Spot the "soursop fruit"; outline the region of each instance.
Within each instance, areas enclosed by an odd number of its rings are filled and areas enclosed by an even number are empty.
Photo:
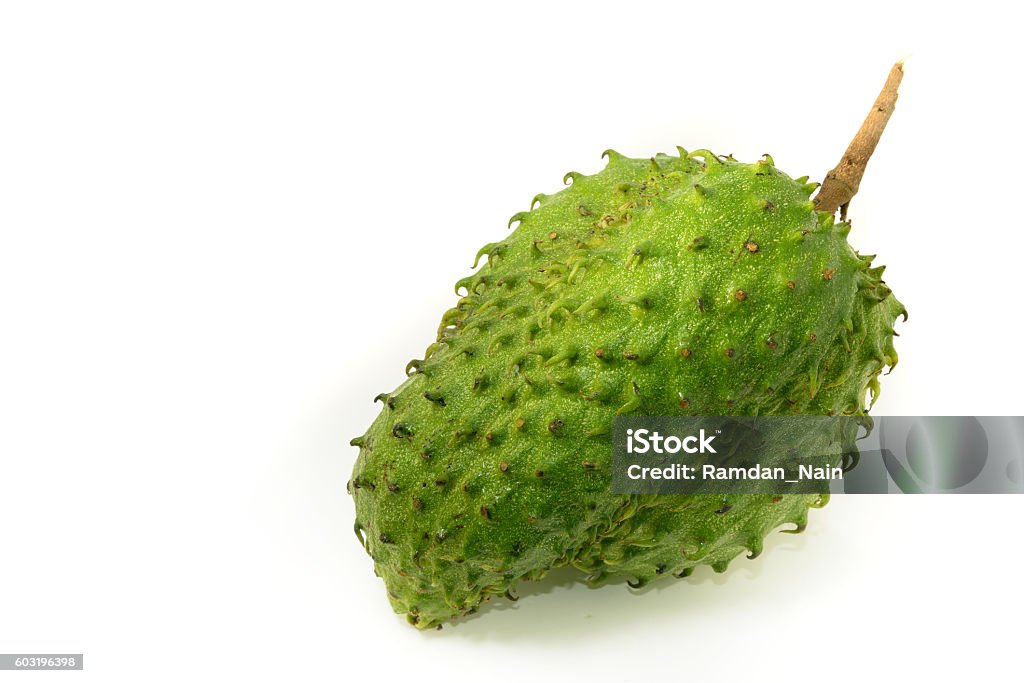
[[[511,217],[517,228],[503,240],[485,245],[476,256],[485,264],[456,284],[459,302],[442,316],[436,340],[406,368],[410,378],[395,390],[379,396],[383,410],[364,435],[352,441],[360,450],[348,488],[356,504],[356,531],[385,583],[392,607],[420,629],[439,625],[561,565],[577,566],[593,585],[618,576],[637,586],[659,577],[684,576],[701,564],[722,572],[736,555],[757,556],[767,533],[785,523],[804,529],[809,508],[824,504],[820,495],[615,495],[610,492],[611,426],[614,415],[866,415],[882,370],[896,366],[893,323],[906,312],[881,279],[882,270],[847,244],[849,225],[815,209],[810,197],[817,184],[784,175],[768,155],[754,163],[679,148],[679,154],[634,160],[609,150],[607,167],[593,176],[567,173],[565,190],[535,197],[530,210]]]

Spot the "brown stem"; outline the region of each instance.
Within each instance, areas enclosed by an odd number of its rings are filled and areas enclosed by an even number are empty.
[[[884,129],[892,114],[898,95],[897,91],[903,76],[903,61],[896,63],[890,71],[887,79],[872,108],[838,164],[827,174],[821,187],[814,200],[816,210],[833,214],[837,208],[842,208],[841,217],[845,219],[849,202],[857,192],[867,164],[877,145]]]

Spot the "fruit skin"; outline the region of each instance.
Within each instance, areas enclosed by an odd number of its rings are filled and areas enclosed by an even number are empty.
[[[867,394],[877,395],[880,371],[896,365],[893,324],[905,310],[881,280],[882,271],[847,245],[849,226],[815,210],[809,196],[817,185],[783,175],[768,156],[753,164],[680,149],[678,155],[632,160],[609,150],[607,168],[591,177],[569,172],[567,190],[534,198],[531,210],[512,217],[519,225],[506,239],[483,246],[476,257],[486,265],[455,285],[462,298],[442,318],[436,342],[408,366],[409,379],[391,393],[378,396],[385,406],[365,435],[352,441],[360,450],[348,488],[356,502],[356,531],[385,583],[393,608],[420,629],[472,612],[494,595],[507,595],[519,580],[538,579],[554,566],[573,565],[588,573],[591,584],[622,574],[639,586],[658,576],[684,576],[703,563],[721,572],[740,553],[757,556],[765,534],[782,524],[806,525],[807,509],[825,502],[819,495],[627,496],[610,494],[610,428],[613,415],[867,414]]]

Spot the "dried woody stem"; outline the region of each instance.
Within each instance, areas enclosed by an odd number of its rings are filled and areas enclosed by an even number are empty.
[[[821,187],[814,200],[816,209],[831,214],[841,208],[841,217],[845,219],[849,202],[857,192],[867,164],[877,145],[884,129],[892,114],[898,95],[897,91],[903,76],[903,61],[896,63],[890,71],[887,79],[872,108],[838,164],[827,174]]]

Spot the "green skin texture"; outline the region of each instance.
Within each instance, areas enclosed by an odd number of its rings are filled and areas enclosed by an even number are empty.
[[[896,365],[893,324],[905,311],[881,280],[881,271],[847,245],[849,226],[815,210],[809,196],[817,185],[780,173],[769,156],[753,164],[680,149],[680,155],[631,160],[609,150],[607,168],[594,175],[567,174],[568,189],[536,197],[531,210],[512,217],[519,225],[505,240],[483,246],[477,258],[487,262],[455,287],[464,297],[443,316],[436,343],[408,367],[410,378],[393,392],[378,397],[385,405],[365,435],[352,441],[361,449],[348,487],[356,503],[356,531],[385,583],[393,608],[423,629],[472,612],[491,597],[505,595],[521,580],[539,579],[552,568],[571,564],[586,573],[591,585],[622,575],[635,587],[661,576],[686,576],[699,564],[723,571],[737,555],[757,556],[767,533],[783,524],[805,528],[808,508],[825,504],[819,495],[612,495],[610,431],[613,415],[737,415],[782,414],[865,415],[883,369]]]

